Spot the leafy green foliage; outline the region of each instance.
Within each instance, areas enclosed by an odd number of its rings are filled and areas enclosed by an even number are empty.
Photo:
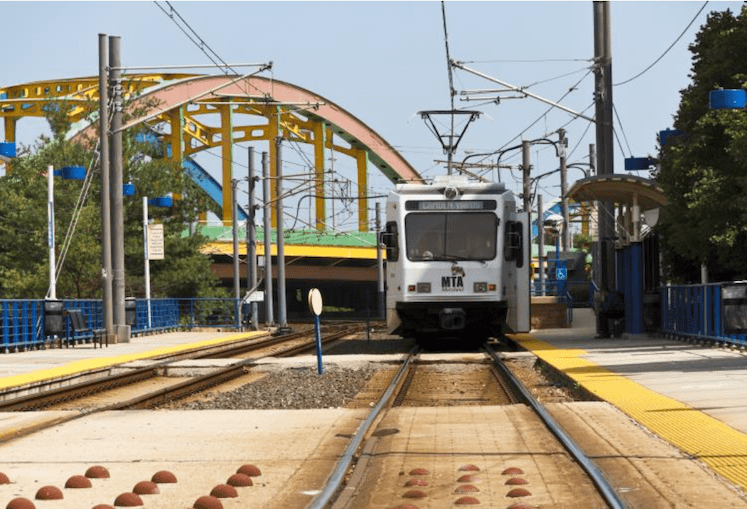
[[[53,140],[42,136],[34,147],[21,147],[22,156],[14,160],[10,171],[0,179],[0,298],[42,298],[47,294],[49,273],[47,238],[47,167],[83,166],[96,172],[76,226],[74,235],[62,267],[58,266],[57,298],[101,298],[101,245],[100,180],[93,150],[96,140],[79,137],[72,141],[64,139],[71,125],[64,116],[65,106],[47,108],[48,117],[53,133]],[[206,200],[175,162],[161,158],[158,147],[152,144],[139,142],[138,133],[128,131],[123,138],[124,181],[135,184],[136,196],[124,197],[126,291],[129,296],[143,297],[144,293],[144,275],[143,196],[154,197],[173,193],[180,196],[169,209],[150,208],[150,219],[164,223],[166,259],[162,261],[151,261],[151,293],[154,298],[170,296],[183,297],[224,296],[225,292],[210,269],[210,259],[198,251],[206,239],[199,235],[181,237],[184,226],[206,209]],[[55,178],[55,216],[56,246],[58,255],[76,203],[81,193],[82,182]]]
[[[677,282],[698,280],[700,263],[706,263],[712,280],[744,279],[747,275],[747,112],[736,110],[709,111],[709,92],[718,88],[733,89],[744,88],[747,75],[747,8],[743,7],[739,16],[729,11],[711,13],[690,47],[693,56],[692,83],[681,92],[681,101],[673,126],[685,134],[670,140],[662,149],[661,169],[658,179],[670,202],[663,210],[659,227],[668,275]]]

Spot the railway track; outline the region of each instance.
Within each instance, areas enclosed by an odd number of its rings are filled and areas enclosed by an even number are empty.
[[[492,383],[484,377],[477,377],[476,387],[466,389],[460,380],[475,379],[474,370],[461,366],[461,370],[474,371],[471,375],[462,377],[454,376],[456,369],[445,375],[459,388],[457,396],[444,388],[444,381],[427,373],[427,366],[418,361],[418,349],[413,350],[406,358],[377,403],[350,442],[323,490],[307,507],[311,509],[320,509],[330,507],[334,509],[347,509],[355,507],[378,507],[371,502],[376,498],[366,493],[373,482],[378,490],[382,489],[381,483],[374,482],[368,471],[374,472],[373,476],[381,477],[381,465],[376,465],[377,457],[395,453],[394,451],[378,450],[385,437],[399,434],[399,429],[387,425],[387,414],[398,407],[409,406],[439,406],[512,404],[523,403],[529,406],[564,448],[570,463],[581,465],[607,507],[616,508],[626,507],[602,473],[556,422],[549,413],[505,366],[497,353],[489,346],[486,350],[486,362],[478,362],[471,366],[492,377]],[[416,477],[406,482],[405,486],[428,486],[428,482],[422,477]],[[426,384],[420,383],[419,378],[429,378],[431,386],[437,388],[429,395],[424,393]],[[460,497],[456,504],[486,503],[471,497]],[[424,491],[410,490],[405,493],[414,497],[425,496]],[[455,490],[472,490],[479,491],[475,486],[462,484]],[[465,481],[477,479],[476,475],[464,475],[459,478]],[[398,507],[413,509],[417,506],[413,504],[402,504]],[[414,469],[411,474],[416,475],[426,469]],[[452,461],[448,453],[444,453],[445,462]],[[438,455],[439,451],[429,451],[430,455]],[[528,504],[511,507],[534,507]],[[514,478],[518,483],[521,478]]]
[[[215,395],[200,393],[198,407],[187,401],[155,412],[101,413],[120,408],[148,408],[179,397],[160,390],[149,391],[149,400],[125,397],[114,406],[102,405],[96,409],[13,417],[16,423],[47,418],[54,425],[89,414],[93,419],[62,427],[4,446],[0,470],[12,467],[15,487],[0,487],[1,496],[28,495],[41,475],[54,483],[55,471],[94,461],[117,469],[117,480],[98,485],[98,494],[64,492],[72,507],[92,506],[93,501],[113,500],[142,469],[175,469],[180,485],[146,501],[155,509],[188,506],[211,489],[218,477],[246,462],[256,462],[263,472],[253,488],[239,488],[239,498],[223,501],[223,507],[421,509],[479,503],[482,507],[509,508],[625,507],[618,494],[633,507],[676,507],[677,497],[663,499],[661,487],[675,480],[655,468],[667,453],[651,447],[636,426],[631,459],[614,454],[623,447],[610,440],[609,430],[620,430],[621,438],[632,430],[607,425],[622,416],[599,410],[604,403],[550,403],[551,412],[617,484],[605,487],[593,478],[596,465],[577,455],[578,451],[555,437],[563,432],[550,431],[526,401],[531,399],[503,371],[495,353],[408,353],[403,341],[385,357],[350,358],[371,342],[371,352],[381,353],[380,346],[360,335],[337,348],[346,356],[330,362],[324,377],[316,375],[313,359],[263,362],[260,373],[249,374],[262,380],[226,394],[226,385]],[[315,406],[250,406],[253,401],[279,401],[289,394],[322,392],[355,379],[361,382],[352,392],[359,395],[340,403],[324,402]],[[203,382],[213,386],[252,370],[252,360],[242,359],[212,373]],[[47,442],[66,438],[71,445],[67,456],[45,451]],[[523,354],[505,354],[513,371],[521,358],[522,369],[532,365]],[[95,443],[94,453],[80,453],[72,447],[82,435],[81,445]],[[40,459],[28,460],[31,443],[41,444]],[[212,405],[230,394],[231,406]],[[335,371],[357,372],[347,378],[335,378]],[[87,496],[83,505],[72,503],[73,495]],[[0,438],[4,442],[14,437],[15,430]],[[651,450],[650,457],[638,457],[641,450]],[[193,410],[218,410],[197,414]],[[235,397],[246,397],[247,406]],[[157,428],[165,431],[148,437]],[[185,394],[193,393],[185,383]]]
[[[276,357],[291,356],[315,348],[314,330],[308,329],[291,334],[250,340],[241,340],[225,345],[203,347],[172,354],[154,357],[154,363],[144,367],[128,369],[113,375],[110,369],[81,373],[76,379],[66,378],[67,385],[56,387],[61,381],[53,380],[44,385],[37,385],[31,394],[22,394],[30,388],[14,388],[5,392],[0,403],[0,412],[27,411],[37,411],[63,405],[106,392],[150,381],[160,377],[175,363],[187,359],[217,359],[242,358],[228,366],[214,369],[206,373],[175,382],[168,381],[153,388],[145,388],[142,394],[115,402],[94,405],[76,412],[0,436],[1,443],[98,412],[131,409],[146,409],[182,398],[233,380],[246,374],[260,358],[272,356]],[[336,324],[328,327],[323,331],[323,344],[333,343],[344,337],[360,330],[362,325]]]

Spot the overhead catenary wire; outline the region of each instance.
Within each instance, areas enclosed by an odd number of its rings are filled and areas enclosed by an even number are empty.
[[[443,27],[447,69],[448,74],[449,92],[451,109],[454,110],[454,98],[456,94],[456,91],[453,84],[453,72],[451,62],[448,35],[446,18],[445,1],[441,1]],[[452,117],[452,136],[453,134],[453,115]]]
[[[157,0],[154,0],[154,4],[166,14],[174,23],[187,37],[191,42],[196,45],[216,67],[222,70],[224,74],[229,75],[227,68],[235,75],[240,75],[235,69],[217,54],[189,24],[181,15],[175,7],[167,0],[165,3],[169,8],[169,12],[159,4]],[[261,92],[260,89],[244,79],[243,84]],[[175,19],[174,14],[179,19]],[[185,25],[188,30],[184,29]],[[180,22],[184,25],[183,27]]]
[[[504,59],[482,60],[462,60],[463,63],[468,64],[500,63],[541,63],[564,62],[591,62],[592,59],[571,58],[569,59]]]
[[[228,74],[225,69],[230,69],[234,74],[238,74],[220,55],[209,46],[205,41],[189,24],[173,5],[168,0],[164,3],[169,6],[169,12],[159,4],[157,0],[153,1],[179,28],[188,38],[194,44],[218,67],[222,69],[225,74]],[[296,144],[291,143],[290,146],[299,156],[313,166],[308,157]],[[274,81],[274,72],[272,66],[269,67],[272,77],[270,82]],[[241,80],[246,84],[259,91],[259,89],[247,81]],[[179,21],[175,19],[175,14]],[[183,23],[183,27],[179,22]]]
[[[98,139],[94,149],[95,158],[91,160],[89,167],[86,172],[83,184],[79,193],[64,240],[60,249],[56,266],[55,282],[57,282],[61,273],[68,252],[84,206],[93,180],[94,168],[98,163],[100,159],[100,146],[101,140]],[[108,123],[113,115],[113,106],[114,98],[109,99],[109,114]],[[51,289],[48,289],[47,297],[48,296]]]
[[[587,71],[593,68],[591,66],[587,66],[576,70],[556,76],[535,82],[528,85],[523,88],[529,89],[536,86],[560,79]]]
[[[216,67],[221,68],[229,68],[234,74],[238,74],[235,70],[220,57],[197,33],[168,0],[164,2],[169,6],[169,13],[156,1],[154,1],[155,5],[161,9],[187,37],[192,42],[201,50]],[[176,15],[183,25],[186,26],[189,32],[173,17]],[[216,61],[220,61],[220,64]],[[223,72],[226,73],[225,69]]]
[[[617,119],[619,127],[628,149],[628,154],[632,157],[632,151],[626,135],[620,118],[615,105],[613,104],[613,108],[614,114]],[[620,142],[618,138],[618,144],[620,144],[621,151],[625,156],[625,153]],[[616,135],[616,130],[615,133]]]
[[[638,74],[624,81],[612,85],[614,86],[620,86],[629,83],[643,75],[656,65],[676,44],[685,34],[700,15],[709,2],[707,0],[701,7],[696,14],[685,28],[669,47],[651,64]]]
[[[511,143],[518,139],[526,132],[543,119],[551,111],[557,107],[555,105],[551,105],[546,111],[533,122],[512,139],[505,143],[500,149],[504,148]],[[565,92],[557,102],[558,103],[567,97],[571,92],[575,91],[582,81],[593,72],[593,69],[588,69],[586,74],[577,82]],[[572,119],[577,121],[577,118]]]

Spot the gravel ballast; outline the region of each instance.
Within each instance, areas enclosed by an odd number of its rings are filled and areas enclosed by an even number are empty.
[[[223,409],[298,409],[333,408],[341,407],[354,398],[376,371],[369,367],[354,369],[332,366],[325,369],[323,374],[319,375],[316,368],[306,367],[288,368],[280,372],[274,371],[259,380],[230,391],[217,394],[209,399],[170,405],[171,408],[202,410]]]

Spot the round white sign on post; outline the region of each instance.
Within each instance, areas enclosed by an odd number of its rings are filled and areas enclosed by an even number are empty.
[[[321,315],[323,306],[322,296],[320,292],[317,288],[313,288],[309,291],[308,298],[308,304],[311,312],[317,316]]]

